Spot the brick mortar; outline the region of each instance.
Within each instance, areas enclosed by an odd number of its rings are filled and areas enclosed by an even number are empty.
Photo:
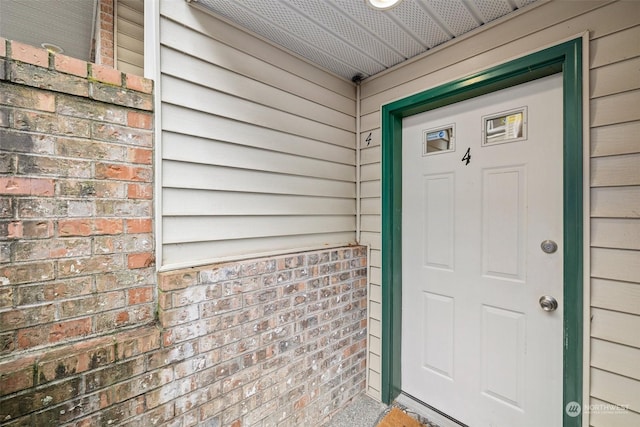
[[[156,274],[154,266],[152,82],[113,70],[0,38],[0,278],[0,426],[37,425],[81,426],[114,424],[191,426],[196,424],[229,426],[324,425],[331,415],[365,387],[367,270],[366,249],[358,246],[274,256]]]

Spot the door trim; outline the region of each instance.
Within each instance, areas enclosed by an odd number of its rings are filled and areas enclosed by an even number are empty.
[[[381,380],[382,400],[389,405],[401,392],[401,354],[402,255],[401,251],[402,223],[402,118],[558,73],[563,73],[563,163],[564,263],[563,288],[564,292],[563,391],[563,408],[572,401],[582,405],[583,387],[583,174],[582,120],[582,37],[569,41],[390,103],[382,106],[382,288],[382,376]],[[563,416],[563,427],[581,426],[582,415],[570,416],[564,411]]]

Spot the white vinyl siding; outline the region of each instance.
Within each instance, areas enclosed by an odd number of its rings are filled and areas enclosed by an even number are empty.
[[[355,87],[352,83],[321,70],[185,2],[165,1],[161,5],[160,32],[161,45],[162,149],[162,264],[165,268],[271,253],[355,243],[356,212]]]
[[[636,426],[640,417],[640,375],[638,371],[638,356],[640,352],[640,219],[640,97],[640,21],[640,2],[551,2],[542,4],[480,30],[384,73],[364,81],[362,85],[361,122],[363,139],[371,133],[372,139],[368,146],[363,142],[360,154],[362,189],[362,244],[371,244],[371,308],[380,306],[381,249],[380,220],[381,201],[380,160],[380,105],[393,101],[552,45],[589,31],[589,96],[591,150],[590,193],[591,271],[591,309],[588,302],[584,310],[591,310],[591,383],[584,386],[590,387],[591,403],[629,405],[630,410],[623,414],[592,414],[589,419],[592,426]],[[380,328],[369,327],[369,395],[380,397]],[[371,309],[368,324],[377,325],[381,322],[380,311]]]
[[[116,0],[115,4],[116,8],[116,15],[115,56],[117,63],[117,69],[123,72],[141,76],[143,76],[144,60],[144,0]]]

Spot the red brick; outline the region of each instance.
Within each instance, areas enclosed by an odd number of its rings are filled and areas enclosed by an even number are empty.
[[[153,90],[153,81],[142,77],[131,74],[126,74],[126,84],[127,88],[144,93],[151,94]]]
[[[138,253],[134,254],[128,254],[128,268],[134,269],[149,267],[155,264],[155,258],[153,253]]]
[[[141,164],[151,165],[153,160],[153,151],[148,149],[136,148],[129,148],[127,152],[127,157],[129,162]]]
[[[73,219],[69,220],[62,220],[58,221],[58,236],[89,236],[93,234],[92,225],[92,221],[89,219]]]
[[[143,288],[130,289],[128,292],[128,301],[129,305],[133,305],[142,303],[151,302],[153,299],[153,294],[152,287],[145,287]]]
[[[123,231],[123,220],[119,219],[97,219],[94,221],[95,227],[95,234],[111,234],[121,234]]]
[[[91,318],[84,318],[82,319],[72,320],[64,322],[59,322],[52,325],[49,332],[48,341],[51,343],[59,342],[63,340],[70,339],[87,335],[91,333],[91,324],[92,326]]]
[[[153,116],[148,113],[142,113],[134,111],[128,111],[127,116],[127,122],[128,126],[137,128],[146,129],[152,129],[153,120]]]
[[[42,196],[50,197],[54,195],[55,189],[54,180],[52,179],[29,178],[13,177],[0,177],[0,194],[19,195]]]
[[[23,237],[31,239],[38,239],[49,238],[53,236],[53,222],[44,220],[32,220],[30,221],[23,221]]]
[[[35,357],[23,357],[0,364],[0,396],[2,396],[29,388],[33,386],[33,377],[34,365],[36,361]]]
[[[91,64],[91,77],[96,80],[102,82],[119,86],[122,84],[122,76],[121,72],[113,68],[102,65],[95,64]]]
[[[22,221],[10,221],[7,225],[7,236],[5,236],[9,239],[18,239],[23,237],[23,225]]]
[[[152,219],[128,219],[126,221],[127,233],[133,234],[134,233],[148,233],[152,232]]]
[[[42,67],[48,67],[49,55],[48,51],[15,41],[11,41],[11,57],[16,60]]]
[[[16,264],[0,267],[0,276],[7,278],[10,284],[15,284],[35,282],[40,282],[54,279],[55,276],[53,263],[45,262],[41,262],[37,263]]]
[[[95,173],[97,179],[109,179],[133,181],[143,181],[150,182],[151,178],[151,171],[149,168],[141,167],[137,167],[120,164],[99,163],[95,165]]]
[[[85,61],[64,55],[54,55],[54,63],[55,69],[61,72],[75,75],[81,77],[86,77],[88,71],[87,69],[88,65]]]
[[[153,195],[153,186],[150,184],[129,184],[127,190],[127,195],[129,199],[151,199]]]

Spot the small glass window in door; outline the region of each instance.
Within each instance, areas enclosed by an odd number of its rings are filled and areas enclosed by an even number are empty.
[[[439,128],[424,130],[423,133],[422,155],[424,156],[441,153],[455,151],[455,125],[447,125]]]
[[[518,141],[527,139],[527,107],[523,107],[518,109],[487,116],[483,116],[483,135],[482,146],[505,143]]]

